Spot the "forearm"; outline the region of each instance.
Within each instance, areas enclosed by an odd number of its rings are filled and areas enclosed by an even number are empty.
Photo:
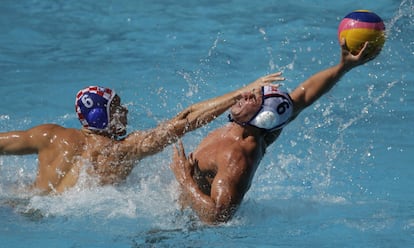
[[[375,58],[379,54],[380,50],[377,50],[374,54],[370,54],[368,50],[366,49],[369,43],[366,42],[360,52],[356,55],[352,55],[346,48],[345,40],[341,40],[341,55],[340,62],[336,65],[320,72],[312,76],[300,85],[290,94],[294,102],[295,116],[306,107],[312,104],[324,94],[330,90],[340,79],[343,75],[352,69],[365,63]]]
[[[168,145],[174,142],[188,132],[196,129],[210,122],[223,113],[234,104],[241,97],[242,93],[276,81],[284,80],[284,78],[280,77],[281,73],[274,73],[260,78],[244,87],[221,96],[217,97],[194,104],[182,111],[173,118],[160,124],[159,126],[152,130],[144,133],[140,132],[134,132],[127,137],[137,148],[137,156],[141,158],[155,153],[161,150]]]
[[[180,113],[175,117],[175,121],[179,124],[184,121],[188,130],[184,131],[190,131],[200,127],[210,122],[222,114],[233,105],[235,104],[240,97],[242,92],[239,90],[237,90],[218,97],[203,101],[192,105]]]
[[[216,116],[220,115],[234,104],[235,104],[237,100],[241,98],[241,95],[245,92],[260,88],[261,86],[280,80],[284,78],[280,77],[281,73],[275,73],[262,77],[261,77],[254,81],[238,89],[220,96],[213,98],[191,105],[187,110],[192,109],[188,117],[196,117],[205,112],[209,112],[209,114],[213,114]]]
[[[284,80],[280,73],[273,73],[260,78],[241,88],[221,96],[217,97],[198,103],[192,105],[180,113],[172,120],[173,124],[177,126],[176,134],[181,134],[187,131],[190,131],[200,127],[215,119],[218,116],[222,114],[233,105],[234,105],[244,92],[252,91],[254,89],[258,89],[262,86],[278,81]]]
[[[340,63],[336,65],[315,74],[310,77],[298,86],[294,91],[290,93],[295,105],[295,113],[296,115],[305,108],[312,104],[331,89],[341,78],[345,74],[351,69],[343,63]]]
[[[217,218],[218,212],[216,208],[216,204],[210,196],[203,193],[198,187],[195,181],[190,177],[180,184],[184,198],[186,199],[186,203],[190,205],[193,210],[195,211],[202,222],[210,224],[214,224],[217,223]]]

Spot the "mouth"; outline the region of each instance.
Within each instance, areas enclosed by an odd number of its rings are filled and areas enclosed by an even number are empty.
[[[122,132],[126,130],[126,125],[120,124],[117,125],[115,130],[117,131],[115,132]]]
[[[122,125],[117,125],[115,129],[115,131],[116,135],[120,136],[124,136],[127,132],[126,126]]]

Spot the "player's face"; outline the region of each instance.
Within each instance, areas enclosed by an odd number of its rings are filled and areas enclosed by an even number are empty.
[[[117,95],[116,94],[111,102],[110,109],[110,121],[109,126],[112,133],[118,136],[122,136],[126,134],[127,130],[126,125],[127,127],[127,116],[128,110],[125,106],[121,105],[121,100],[119,96]]]
[[[255,114],[259,111],[262,105],[262,92],[259,90],[254,90],[252,91],[243,93],[242,98],[235,103],[231,108],[231,114],[233,119],[239,122],[247,122],[253,118]]]

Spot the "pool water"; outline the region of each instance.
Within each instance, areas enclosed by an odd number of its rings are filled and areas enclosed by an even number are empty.
[[[75,94],[79,89],[92,84],[100,84],[115,89],[129,108],[129,131],[150,128],[171,117],[190,104],[228,92],[271,72],[282,71],[286,79],[283,86],[288,91],[314,73],[335,64],[339,59],[339,48],[336,36],[339,22],[348,13],[357,9],[370,9],[383,18],[387,29],[387,40],[381,54],[373,61],[350,72],[327,94],[286,127],[279,140],[270,147],[257,172],[251,187],[234,219],[228,223],[214,227],[202,225],[190,211],[181,211],[177,203],[178,187],[169,168],[172,151],[171,147],[140,162],[123,185],[98,187],[93,179],[83,175],[77,186],[59,196],[38,196],[24,190],[35,179],[37,164],[36,156],[0,156],[0,247],[337,247],[414,247],[414,168],[414,130],[414,74],[412,68],[414,61],[414,5],[412,0],[356,1],[261,1],[257,3],[244,0],[177,1],[161,0],[79,1],[25,0],[19,1],[3,0],[0,6],[0,90],[2,97],[0,112],[0,132],[24,129],[43,123],[55,123],[68,127],[81,127],[74,112]],[[224,124],[227,118],[223,115],[209,125],[186,135],[183,139],[187,151],[191,151],[209,131]]]

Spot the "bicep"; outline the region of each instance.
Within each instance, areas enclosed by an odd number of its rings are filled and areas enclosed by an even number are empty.
[[[211,199],[215,202],[216,214],[216,219],[220,221],[226,221],[230,219],[234,214],[243,198],[245,192],[238,184],[239,179],[235,177],[228,175],[223,175],[217,174],[212,184],[211,191]]]
[[[1,133],[0,136],[0,153],[3,154],[20,154],[20,152],[26,143],[25,140],[25,135],[23,131],[14,131],[12,132]]]
[[[292,100],[294,108],[293,114],[293,118],[292,119],[296,118],[299,113],[308,106],[306,99],[306,89],[300,86],[293,91],[289,94]]]

